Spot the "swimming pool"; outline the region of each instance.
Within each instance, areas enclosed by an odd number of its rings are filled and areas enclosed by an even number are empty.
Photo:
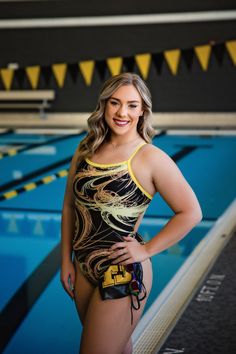
[[[61,210],[66,178],[66,174],[72,154],[84,134],[47,136],[38,134],[16,134],[14,132],[0,136],[1,151],[18,150],[14,155],[5,154],[0,162],[1,170],[0,188],[2,197],[0,207],[0,273],[2,281],[0,294],[1,328],[1,340],[4,353],[9,354],[26,353],[77,353],[80,339],[81,326],[73,303],[61,287],[59,277],[59,249]],[[236,170],[232,163],[235,159],[236,138],[232,136],[199,136],[183,135],[175,136],[166,134],[155,138],[153,143],[168,153],[176,162],[197,195],[203,211],[203,221],[178,243],[152,258],[154,273],[153,287],[145,309],[147,311],[169,282],[230,203],[235,198],[235,188]],[[156,195],[153,199],[138,230],[147,240],[156,235],[174,213],[160,196]]]

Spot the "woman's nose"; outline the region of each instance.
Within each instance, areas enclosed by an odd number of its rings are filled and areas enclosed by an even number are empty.
[[[127,114],[127,110],[125,106],[123,105],[121,105],[118,110],[117,113],[118,115],[122,117],[122,116],[126,116]]]

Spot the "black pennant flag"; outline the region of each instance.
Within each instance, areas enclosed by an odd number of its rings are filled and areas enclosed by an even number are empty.
[[[73,82],[76,83],[77,81],[79,67],[78,69],[78,63],[72,63],[74,64],[69,64],[68,66],[68,70]]]
[[[221,44],[216,44],[212,46],[212,51],[219,65],[221,66],[223,62],[225,51],[225,47],[224,43],[219,43]]]
[[[41,71],[43,77],[45,81],[46,85],[49,85],[52,75],[52,73],[51,66],[42,66]]]
[[[124,67],[127,69],[125,71],[129,72],[133,72],[134,71],[135,61],[134,57],[125,57],[123,60]]]
[[[22,89],[24,88],[24,84],[26,76],[25,74],[25,70],[24,68],[20,68],[16,70],[15,71],[15,76],[16,80],[18,83],[20,88]]]
[[[181,52],[182,56],[187,68],[188,68],[189,72],[191,70],[193,63],[194,55],[194,51],[191,47],[190,49],[183,49]]]
[[[106,61],[104,60],[98,60],[97,62],[96,60],[95,66],[102,81],[106,80],[105,79],[107,68]]]
[[[159,74],[161,73],[164,60],[164,56],[163,53],[154,53],[156,54],[152,54],[152,59],[157,72]]]

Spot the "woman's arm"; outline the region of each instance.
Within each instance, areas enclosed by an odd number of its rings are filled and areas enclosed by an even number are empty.
[[[158,148],[154,147],[153,152],[148,154],[146,157],[146,162],[150,166],[152,173],[153,183],[157,192],[159,192],[162,197],[174,212],[175,214],[161,230],[161,231],[145,244],[145,248],[148,255],[151,256],[168,248],[177,242],[190,232],[192,228],[196,226],[202,219],[202,211],[196,196],[192,189],[175,163],[165,152]]]
[[[63,207],[61,223],[61,259],[62,263],[67,262],[72,260],[72,236],[74,233],[75,222],[74,215],[74,209],[68,205],[64,205]]]
[[[75,226],[74,196],[73,189],[73,181],[76,171],[76,163],[78,156],[78,149],[72,158],[66,185],[63,204],[61,224],[61,281],[64,288],[67,292],[73,299],[74,295],[72,289],[73,291],[75,277],[75,273],[74,266],[72,262],[72,239],[74,234]]]
[[[111,246],[109,259],[113,260],[112,264],[127,264],[142,261],[156,254],[161,252],[177,242],[192,230],[191,229],[199,223],[202,218],[202,212],[196,196],[190,186],[185,179],[178,167],[170,157],[166,153],[152,145],[142,156],[140,163],[143,169],[150,172],[154,188],[162,197],[174,212],[175,214],[161,230],[149,241],[142,246],[137,240],[130,236],[124,237],[125,242],[119,242]]]

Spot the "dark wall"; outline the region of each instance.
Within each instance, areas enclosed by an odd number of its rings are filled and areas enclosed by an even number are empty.
[[[59,28],[9,29],[0,29],[0,68],[5,66],[9,63],[17,62],[22,69],[28,65],[36,65],[45,66],[61,62],[74,63],[81,60],[92,59],[101,62],[97,63],[91,87],[86,87],[79,71],[75,81],[68,73],[63,89],[58,89],[52,74],[48,81],[41,75],[39,88],[56,88],[57,98],[53,107],[53,111],[91,111],[95,105],[99,88],[104,80],[110,75],[107,69],[101,77],[102,60],[112,56],[131,57],[139,53],[157,53],[167,49],[180,48],[192,48],[196,45],[205,44],[213,41],[222,43],[230,39],[236,38],[236,21],[221,21],[217,22],[203,22],[172,24],[118,26]],[[233,93],[236,81],[236,70],[226,52],[220,64],[217,60],[217,56],[212,54],[208,72],[202,71],[195,56],[190,70],[182,59],[177,77],[173,76],[169,71],[164,61],[161,70],[157,71],[153,62],[147,82],[153,94],[153,111],[236,111],[236,101]],[[78,1],[51,1],[42,2],[0,3],[0,19],[65,17],[157,13],[220,10],[232,9],[236,7],[235,1],[213,1],[208,0],[200,2],[192,1],[131,1],[90,1],[82,3]],[[21,81],[15,79],[13,83],[13,89],[24,88],[30,88],[28,81],[21,75]],[[134,65],[131,71],[138,72],[138,68]],[[130,70],[125,64],[123,70]]]
[[[197,1],[193,0],[140,0],[118,0],[120,1],[102,0],[99,1],[95,0],[84,1],[76,0],[69,0],[59,1],[55,0],[41,1],[32,0],[22,1],[18,0],[15,2],[5,0],[7,1],[0,1],[0,18],[18,18],[22,17],[27,18],[55,17],[72,16],[93,16],[112,15],[156,13],[178,12],[201,11],[224,10],[231,9],[235,9],[235,0],[201,0]]]
[[[153,53],[167,49],[180,48],[187,48],[197,45],[209,43],[209,41],[221,42],[232,38],[236,36],[236,21],[206,22],[199,23],[146,25],[98,27],[34,29],[0,30],[0,43],[1,47],[0,66],[4,66],[11,62],[17,62],[22,67],[35,64],[48,65],[52,63],[63,62],[73,62],[86,59],[92,59],[99,60],[115,56],[131,56],[138,53],[152,52]]]
[[[187,48],[198,44],[207,43],[211,40],[220,41],[228,40],[236,35],[236,21],[218,21],[216,22],[204,22],[169,24],[117,26],[79,27],[16,29],[0,29],[0,46],[1,50],[0,61],[0,67],[6,65],[10,62],[18,62],[22,66],[37,64],[46,65],[56,62],[72,62],[85,59],[103,59],[107,57],[116,55],[127,56],[141,52],[155,52],[173,48]],[[142,14],[154,14],[184,12],[230,10],[236,8],[236,0],[207,0],[203,1],[187,0],[168,0],[162,1],[150,0],[142,1],[138,0],[120,1],[91,0],[82,2],[77,0],[73,1],[52,1],[36,1],[0,3],[0,21],[10,19],[52,18],[73,17]]]

